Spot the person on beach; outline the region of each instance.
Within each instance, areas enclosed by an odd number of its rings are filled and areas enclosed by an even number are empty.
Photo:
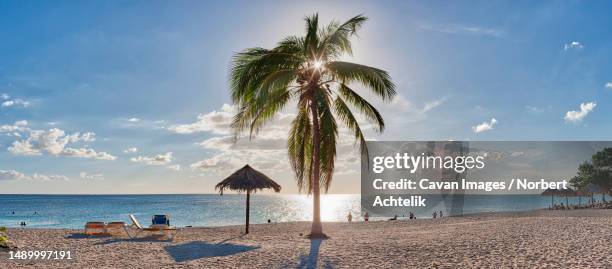
[[[390,221],[395,220],[399,219],[398,218],[398,215],[396,215],[398,214],[394,215],[394,217],[389,219]]]
[[[364,219],[365,222],[368,222],[369,220],[369,216],[368,212],[365,212]]]
[[[415,216],[413,212],[410,212],[409,215],[409,219],[415,219]]]
[[[347,217],[348,222],[352,222],[352,215],[350,211],[349,210]]]
[[[437,214],[437,213],[435,210],[432,215],[434,220],[435,218],[436,220]]]

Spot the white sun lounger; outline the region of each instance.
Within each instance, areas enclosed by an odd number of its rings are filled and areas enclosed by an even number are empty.
[[[143,232],[158,233],[162,235],[171,239],[173,238],[177,231],[177,228],[172,226],[160,224],[152,225],[149,227],[143,227],[139,222],[136,217],[131,213],[129,216],[133,224],[128,227],[138,231],[133,235],[128,233],[129,238],[134,238]]]

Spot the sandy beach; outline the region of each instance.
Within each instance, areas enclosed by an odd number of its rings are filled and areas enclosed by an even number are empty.
[[[73,261],[10,261],[6,252],[1,253],[0,268],[41,268],[51,266],[55,268],[162,268],[344,268],[349,267],[420,268],[427,267],[450,268],[480,267],[515,268],[543,267],[612,268],[612,210],[543,211],[485,214],[439,219],[432,219],[345,223],[325,223],[326,233],[332,238],[325,240],[309,240],[303,236],[309,229],[309,222],[280,223],[252,225],[250,234],[242,236],[243,226],[234,226],[207,228],[186,228],[180,231],[172,241],[161,241],[150,238],[138,239],[82,236],[79,230],[59,229],[9,229],[9,237],[19,250],[72,250]]]

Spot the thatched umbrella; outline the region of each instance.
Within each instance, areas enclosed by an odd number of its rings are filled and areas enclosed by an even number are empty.
[[[262,173],[252,168],[247,164],[216,185],[215,189],[218,189],[222,196],[224,189],[234,190],[239,192],[245,191],[247,195],[246,202],[246,226],[245,233],[249,234],[249,218],[250,198],[250,194],[262,189],[270,188],[277,192],[281,191],[281,186],[271,179]]]
[[[575,191],[571,188],[567,188],[565,189],[561,189],[559,192],[560,195],[564,195],[566,199],[566,206],[569,206],[569,201],[568,197],[571,196],[575,196],[577,195],[576,191]]]
[[[594,194],[604,194],[608,192],[605,189],[598,185],[593,183],[589,183],[585,188],[586,191],[590,194],[591,198],[591,203],[594,203]],[[605,200],[605,196],[603,196],[604,198]]]
[[[560,190],[548,188],[540,195],[545,196],[551,196],[551,208],[553,207],[554,201],[554,196],[558,194]]]

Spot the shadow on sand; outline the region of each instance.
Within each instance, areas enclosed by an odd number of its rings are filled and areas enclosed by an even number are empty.
[[[188,243],[177,245],[166,246],[165,249],[176,262],[182,262],[195,260],[203,258],[215,257],[232,255],[260,248],[256,246],[251,246],[228,243],[209,243],[201,241],[194,241]]]
[[[108,235],[88,235],[81,233],[72,233],[70,234],[65,236],[66,239],[86,239],[99,238],[97,239],[104,238],[109,238],[112,236]]]
[[[151,243],[170,243],[174,240],[171,238],[164,238],[157,236],[146,236],[148,237],[130,238],[111,238],[107,240],[94,244],[97,245],[104,245],[123,242],[134,243],[150,242]]]
[[[311,243],[310,250],[308,255],[301,255],[300,258],[299,263],[296,268],[300,268],[311,269],[317,268],[318,258],[319,260],[319,250],[321,245],[323,241],[322,239],[311,239]],[[323,267],[324,268],[333,268],[333,266],[328,262],[324,262]]]

